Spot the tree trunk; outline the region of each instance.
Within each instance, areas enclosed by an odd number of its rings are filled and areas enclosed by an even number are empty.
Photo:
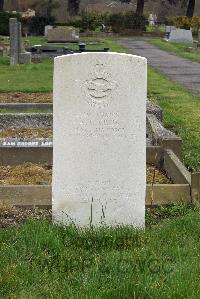
[[[168,0],[169,4],[172,5],[176,5],[177,3],[176,2],[178,1],[174,0]]]
[[[136,13],[140,15],[144,14],[143,13],[144,7],[144,0],[137,0],[137,6]]]
[[[48,0],[47,7],[47,17],[50,18],[52,13],[52,10],[53,0]]]
[[[69,16],[74,16],[78,14],[79,10],[79,4],[80,0],[68,0],[68,10]]]
[[[0,0],[0,11],[3,11],[4,4],[4,0]]]
[[[194,13],[195,4],[195,0],[189,0],[186,14],[187,17],[192,18]]]

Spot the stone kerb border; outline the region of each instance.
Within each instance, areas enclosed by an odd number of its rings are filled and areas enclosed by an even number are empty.
[[[151,136],[149,137],[152,139],[153,145],[159,145],[161,146],[165,149],[170,149],[180,158],[181,158],[182,144],[182,139],[172,132],[166,129],[156,116],[152,114],[147,114],[147,125],[148,131]]]
[[[53,125],[53,113],[42,113],[47,109],[53,109],[53,104],[49,103],[0,103],[0,109],[7,109],[11,112],[16,110],[20,111],[24,110],[23,113],[0,113],[0,129],[21,128],[51,128]],[[147,100],[147,115],[154,115],[154,118],[159,120],[161,123],[162,119],[162,109],[158,106],[154,104]],[[27,113],[25,112],[32,109],[36,109],[41,110],[41,113]]]
[[[161,108],[157,105],[153,103],[153,102],[148,99],[147,98],[146,111],[147,114],[151,114],[155,115],[158,120],[162,122],[163,118],[163,112]]]
[[[156,156],[156,161],[157,165],[162,165],[168,175],[173,180],[174,184],[161,184],[147,185],[146,194],[146,206],[153,205],[155,206],[160,205],[164,205],[172,203],[184,202],[188,203],[193,202],[200,205],[200,174],[190,174],[175,154],[170,150],[164,150],[160,147],[149,147],[147,150],[147,163],[152,163]],[[2,185],[0,188],[0,199],[12,205],[21,206],[28,206],[51,207],[51,186],[30,185],[22,186],[16,186]],[[42,162],[52,162],[52,147],[42,147],[46,150],[43,159],[41,152],[38,152],[38,161],[44,159]],[[30,157],[34,153],[30,151]],[[29,157],[24,155],[24,159]],[[37,148],[32,147],[32,150]],[[28,149],[25,146],[24,149]],[[1,162],[6,162],[1,160]]]
[[[0,109],[4,109],[9,111],[10,112],[19,112],[19,113],[23,111],[27,111],[33,109],[43,111],[45,112],[48,109],[53,109],[53,104],[49,103],[0,103]]]
[[[168,177],[169,177],[174,181],[179,184],[190,184],[191,186],[191,175],[184,165],[178,158],[171,149],[166,149],[164,152],[164,158],[163,167],[167,173]]]
[[[147,185],[146,196],[146,205],[160,205],[182,201],[185,202],[193,202],[200,205],[200,174],[190,174],[180,160],[181,154],[181,148],[182,140],[177,136],[163,127],[162,122],[162,110],[157,106],[149,102],[147,105],[147,124],[148,132],[153,143],[153,146],[147,146],[146,150],[147,156],[147,163],[159,166],[165,169],[168,175],[173,180],[174,184],[168,185],[155,184],[152,191],[152,186]],[[52,138],[45,139],[41,138],[27,140],[7,139],[0,139],[0,165],[9,165],[13,166],[28,161],[34,163],[48,163],[52,164],[53,147]],[[11,204],[26,206],[32,206],[36,205],[43,206],[51,206],[51,186],[0,186],[0,198],[7,201]],[[20,128],[31,128],[35,127],[41,128],[52,127],[53,119],[52,113],[21,113],[19,114],[0,114],[0,129],[17,127]]]
[[[51,138],[45,138],[27,139],[28,140],[12,138],[10,139],[6,138],[2,138],[1,140],[0,138],[0,147],[10,148],[11,147],[23,148],[23,147],[27,148],[31,148],[31,147],[35,148],[39,147],[40,148],[47,147],[51,147],[53,146],[53,142]]]
[[[26,207],[46,207],[51,208],[51,201],[52,195],[51,190],[51,186],[47,185],[47,186],[34,185],[18,186],[13,186],[6,185],[4,186],[0,186],[0,195],[1,201],[6,203],[10,205]],[[147,185],[146,194],[146,206],[150,206],[152,201],[152,205],[155,206],[163,205],[182,202],[189,203],[191,202],[190,187],[188,184],[179,184],[169,185],[155,184],[153,188],[153,201],[151,197],[152,189],[151,185]]]
[[[0,139],[0,165],[6,166],[7,165],[15,166],[16,165],[21,164],[28,161],[28,162],[35,163],[47,163],[51,164],[52,162],[53,151],[52,146],[53,148],[53,142],[51,138],[43,139],[44,138],[38,139],[40,138],[29,140],[10,139],[4,138],[6,139]]]
[[[51,164],[53,155],[53,142],[51,138],[42,139],[36,138],[38,139],[24,140],[25,139],[19,140],[14,138],[10,139],[5,138],[0,140],[0,165],[5,165],[3,166],[9,165],[14,166],[23,163],[27,161],[34,163],[47,163]],[[159,146],[147,146],[146,150],[147,160],[148,164],[154,164],[157,166],[162,166],[163,153],[163,149]]]
[[[23,111],[27,111],[33,109],[41,110],[41,112],[46,110],[49,109],[53,109],[53,103],[36,103],[32,102],[34,103],[0,103],[0,109],[3,109],[15,112],[16,111],[19,113]],[[158,120],[162,121],[163,115],[162,109],[158,106],[153,103],[149,100],[147,100],[147,113],[150,114],[154,114],[157,118]],[[15,114],[14,113],[14,118],[16,118]],[[0,121],[1,123],[1,119],[0,117]],[[1,113],[0,115],[1,117]]]

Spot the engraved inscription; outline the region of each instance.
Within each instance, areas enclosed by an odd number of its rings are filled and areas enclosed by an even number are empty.
[[[28,140],[21,141],[23,140],[18,141],[9,139],[7,140],[1,140],[0,143],[0,147],[12,147],[10,146],[17,147],[51,147],[53,146],[53,142],[51,141],[39,140],[41,141],[26,141]]]
[[[86,95],[88,103],[94,105],[92,104],[103,105],[108,104],[107,100],[111,98],[110,97],[112,91],[117,84],[116,83],[116,82],[111,79],[111,74],[107,71],[106,70],[106,66],[103,64],[99,63],[95,65],[94,70],[91,74],[90,76],[91,78],[85,82]]]
[[[127,132],[126,129],[126,122],[121,122],[119,119],[119,114],[116,112],[100,112],[98,111],[93,118],[91,113],[77,113],[73,118],[72,122],[74,122],[72,129],[67,129],[65,134],[69,136],[90,137],[109,137],[113,136],[121,138],[126,138],[130,137],[131,132]],[[134,135],[133,138],[135,138]]]
[[[110,202],[114,202],[121,198],[126,199],[135,197],[133,192],[130,188],[124,189],[123,185],[119,186],[115,185],[111,187],[111,180],[100,180],[102,179],[97,180],[93,179],[95,180],[85,182],[83,183],[79,183],[79,186],[77,186],[70,192],[72,193],[74,198],[79,198],[80,202],[84,203],[92,201],[91,200],[92,197],[95,203],[96,202],[103,203],[105,204]],[[102,191],[95,191],[94,193],[95,188]],[[69,198],[69,194],[66,194],[66,198]]]
[[[108,81],[104,78],[97,78],[88,82],[88,87],[89,95],[93,98],[100,99],[105,97],[109,94],[112,89],[111,86]]]

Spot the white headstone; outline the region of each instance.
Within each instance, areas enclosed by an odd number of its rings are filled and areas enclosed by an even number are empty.
[[[146,113],[147,81],[146,58],[126,54],[112,53],[83,53],[64,56],[55,58],[54,69],[54,120],[53,177],[53,218],[55,222],[65,224],[74,223],[79,226],[122,225],[131,225],[143,228],[145,219],[146,158]]]
[[[54,29],[53,28],[53,26],[51,25],[46,25],[44,28],[44,35],[46,38],[48,34],[48,30]]]
[[[176,27],[174,26],[166,26],[165,28],[165,32],[168,33],[172,32],[171,31],[176,29]]]
[[[180,42],[193,43],[193,39],[191,30],[179,29],[174,29],[176,30],[171,30],[170,34],[169,35],[169,41],[174,42]]]

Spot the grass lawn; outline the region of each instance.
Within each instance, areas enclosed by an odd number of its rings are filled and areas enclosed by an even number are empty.
[[[184,87],[169,80],[163,75],[153,69],[154,68],[148,67],[148,94],[151,99],[161,107],[163,108],[164,114],[164,123],[166,127],[170,129],[182,137],[183,141],[183,158],[184,162],[188,168],[192,171],[200,171],[200,98],[194,95],[189,91],[187,91]]]
[[[90,50],[94,49],[98,49],[99,50],[104,48],[105,47],[112,48],[112,51],[114,51],[114,49],[122,49],[122,47],[119,47],[119,45],[113,42],[111,39],[107,39],[99,37],[82,37],[80,40],[80,42],[92,42],[97,41],[101,42],[100,44],[92,45],[86,45],[86,49]],[[65,44],[47,43],[47,39],[43,37],[28,37],[28,39],[25,39],[24,37],[24,42],[31,46],[34,45],[56,46],[62,46]],[[65,46],[70,48],[71,49],[78,50],[79,48],[78,43],[70,43],[72,44],[66,43]]]
[[[151,229],[137,231],[127,227],[123,228],[111,229],[102,228],[97,230],[79,230],[75,227],[62,227],[54,226],[46,220],[31,220],[24,225],[0,230],[0,262],[1,266],[0,275],[0,298],[103,298],[167,298],[200,298],[200,254],[199,230],[200,216],[199,211],[190,211],[185,215],[172,220],[166,220]]]
[[[160,32],[165,33],[165,25],[147,25],[146,27],[146,31],[149,32]]]
[[[188,52],[184,49],[195,45],[191,43],[180,43],[168,42],[164,40],[158,39],[148,39],[149,42],[163,50],[174,53],[180,56],[200,63],[200,52],[192,53],[193,52]]]
[[[9,66],[9,57],[0,57],[0,92],[13,92],[17,91],[26,92],[52,92],[53,68],[53,60],[48,59],[36,64]],[[111,51],[121,52],[125,52],[125,48],[122,47],[116,43],[115,44],[112,40],[106,39],[102,40],[102,45],[92,45],[88,46],[88,49],[103,49],[105,46],[113,50]],[[44,44],[46,39],[39,37],[30,37],[30,44]],[[90,41],[98,39],[91,38],[84,38],[84,40]],[[76,45],[70,45],[70,48],[79,47]]]
[[[17,91],[26,92],[45,92],[52,91],[53,66],[52,60],[46,60],[41,63],[36,64],[22,65],[10,66],[8,57],[1,57],[0,60],[0,92],[13,92]]]

